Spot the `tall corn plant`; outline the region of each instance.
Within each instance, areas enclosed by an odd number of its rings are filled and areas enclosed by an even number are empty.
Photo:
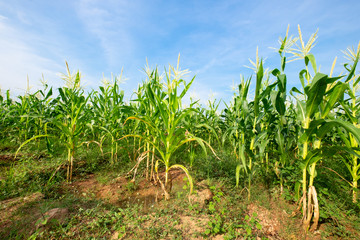
[[[275,69],[271,71],[272,75],[276,77],[277,80],[274,85],[275,89],[270,88],[271,90],[270,96],[271,108],[272,109],[264,111],[271,115],[267,119],[271,119],[266,129],[269,133],[267,135],[273,137],[274,141],[274,152],[278,155],[274,160],[274,169],[276,174],[280,181],[280,193],[284,192],[283,191],[283,185],[284,181],[282,173],[282,169],[288,164],[289,160],[289,151],[292,145],[291,136],[291,125],[289,125],[288,120],[291,114],[287,114],[288,110],[286,107],[287,99],[287,77],[285,73],[285,68],[287,59],[285,55],[286,50],[293,45],[296,40],[291,37],[293,36],[288,36],[289,27],[288,27],[284,38],[279,40],[280,46],[278,50],[279,55],[281,60],[281,65],[280,69]]]
[[[30,115],[31,115],[31,108],[32,108],[30,99],[31,95],[30,91],[29,78],[27,78],[27,85],[25,93],[23,96],[18,96],[18,97],[20,101],[15,101],[11,108],[8,110],[10,110],[8,114],[9,117],[13,118],[14,122],[13,122],[17,137],[17,142],[22,142],[27,140],[32,137],[31,136],[31,123],[32,119]]]
[[[71,183],[72,179],[73,165],[75,158],[77,148],[80,146],[79,139],[85,128],[87,120],[86,115],[86,105],[91,94],[86,97],[84,96],[84,92],[80,86],[80,74],[79,70],[76,74],[71,74],[67,63],[66,61],[67,73],[63,75],[63,80],[65,80],[66,86],[58,89],[59,93],[58,97],[51,102],[56,106],[53,113],[55,116],[49,121],[54,129],[52,132],[57,136],[51,136],[48,133],[34,136],[21,144],[16,153],[15,157],[23,146],[32,141],[44,137],[52,137],[60,138],[60,142],[66,146],[67,152],[67,181]]]
[[[261,123],[265,113],[262,111],[262,101],[268,97],[274,85],[268,85],[268,77],[263,67],[263,60],[258,58],[258,49],[257,49],[255,62],[250,60],[254,68],[253,69],[256,75],[255,92],[253,101],[249,103],[247,99],[248,95],[251,77],[246,81],[242,80],[239,86],[239,95],[235,96],[233,105],[230,110],[228,107],[225,111],[226,122],[230,122],[223,138],[223,142],[227,138],[232,139],[234,151],[239,161],[239,163],[236,169],[236,185],[239,186],[240,172],[247,177],[247,184],[248,198],[250,201],[251,193],[251,183],[257,167],[263,160],[263,156],[265,152],[265,148],[268,143],[266,132],[264,131],[264,125]]]
[[[337,81],[343,77],[331,77],[325,74],[318,72],[316,65],[315,57],[309,52],[315,40],[315,34],[310,38],[309,43],[305,45],[302,40],[301,31],[299,27],[299,37],[301,44],[301,48],[297,50],[302,54],[294,54],[303,58],[305,65],[305,69],[300,72],[299,76],[301,84],[303,88],[303,92],[294,87],[291,92],[299,93],[301,97],[296,97],[298,112],[298,118],[302,124],[302,135],[299,140],[302,150],[302,160],[301,167],[303,175],[302,182],[302,188],[303,194],[302,198],[303,220],[304,229],[309,229],[311,220],[313,219],[312,229],[315,230],[317,228],[319,217],[319,209],[316,190],[314,185],[314,181],[316,174],[316,163],[323,158],[326,154],[322,149],[322,141],[325,135],[334,131],[334,127],[340,127],[346,131],[354,134],[359,137],[359,131],[352,125],[345,121],[338,119],[334,119],[331,114],[339,100],[343,98],[345,89],[349,86],[345,83]],[[313,77],[309,71],[310,63],[314,73]]]
[[[31,123],[32,136],[37,135],[47,134],[47,126],[50,121],[50,119],[52,112],[52,108],[50,107],[52,100],[52,88],[48,89],[48,85],[44,81],[44,89],[38,90],[35,94],[29,95],[29,99],[31,107],[31,113],[30,115],[33,121]],[[51,145],[49,140],[47,137],[46,140],[48,151],[52,151]],[[40,141],[38,141],[38,146],[40,146]]]
[[[347,52],[345,52],[346,55],[352,63],[348,68],[347,63],[345,66],[349,73],[345,81],[350,86],[345,90],[349,98],[343,101],[339,101],[343,110],[343,115],[344,119],[358,129],[360,128],[359,123],[358,117],[360,112],[360,108],[358,100],[358,94],[360,78],[360,74],[356,74],[356,67],[359,60],[360,54],[360,42],[356,51],[349,48]],[[342,149],[344,153],[340,155],[343,162],[351,175],[352,179],[349,185],[353,188],[352,193],[352,198],[354,203],[358,202],[357,201],[358,181],[360,178],[360,163],[359,159],[360,155],[360,151],[358,150],[359,144],[357,140],[353,133],[349,133],[342,131],[338,131],[339,134],[344,143],[346,148]]]
[[[222,122],[220,118],[220,114],[218,114],[218,109],[221,102],[215,99],[211,100],[212,99],[208,100],[207,108],[200,108],[200,113],[201,111],[200,117],[200,121],[195,121],[195,123],[197,123],[196,127],[204,129],[207,136],[205,136],[209,144],[212,145],[212,143],[217,143],[217,145],[220,145],[221,141],[220,143],[219,135],[220,137],[222,132],[221,125]]]
[[[138,116],[147,116],[148,118],[153,120],[154,125],[159,126],[160,120],[157,116],[159,111],[156,111],[156,106],[153,105],[147,93],[147,89],[151,89],[159,96],[161,100],[167,95],[163,93],[163,87],[161,83],[162,76],[160,76],[157,70],[151,71],[147,63],[147,65],[144,70],[147,75],[147,80],[140,85],[136,93],[136,99],[132,100],[137,104],[134,110]],[[139,140],[139,147],[143,149],[145,156],[139,155],[137,165],[140,164],[139,160],[144,160],[144,156],[146,159],[146,179],[157,181],[155,174],[155,146],[151,145],[149,141],[156,143],[157,139],[156,135],[152,135],[150,127],[146,124],[140,126],[135,125],[138,131],[142,132],[148,139],[148,141],[143,141],[142,146]],[[151,164],[150,161],[150,155],[151,157]],[[136,171],[136,168],[133,169]]]
[[[250,198],[251,177],[252,173],[250,170],[252,166],[250,161],[248,161],[248,157],[246,153],[246,149],[249,149],[249,143],[247,140],[251,134],[252,120],[250,114],[249,104],[247,100],[247,96],[248,96],[251,78],[246,80],[242,76],[241,81],[238,87],[238,94],[235,94],[232,104],[224,109],[224,118],[226,129],[223,135],[222,139],[223,145],[226,141],[230,142],[233,151],[239,163],[238,164],[236,170],[236,186],[239,186],[240,174],[241,171],[248,176],[248,184],[246,188],[248,191],[248,197]]]
[[[7,100],[2,103],[3,107],[7,109],[2,116],[2,120],[4,125],[9,125],[9,129],[12,136],[15,136],[17,142],[21,143],[30,139],[36,135],[45,134],[45,123],[49,121],[49,114],[51,110],[49,106],[52,99],[52,88],[48,89],[48,85],[44,84],[44,89],[36,91],[35,93],[30,93],[29,81],[28,80],[27,89],[24,95],[18,97],[19,101],[12,101],[10,98],[10,94],[8,90],[7,95]]]
[[[111,164],[117,163],[119,145],[118,147],[118,141],[123,135],[123,123],[125,120],[126,107],[123,100],[124,98],[124,91],[120,91],[119,84],[121,79],[121,75],[119,78],[115,78],[113,83],[108,82],[104,82],[104,85],[99,87],[99,91],[93,92],[91,100],[93,111],[94,118],[87,124],[94,132],[98,132],[96,137],[100,139],[100,142],[96,142],[102,147],[102,143],[106,137],[110,137],[111,155],[110,160]]]
[[[66,86],[58,89],[59,93],[59,96],[56,108],[57,117],[51,122],[59,131],[60,136],[62,141],[65,145],[67,150],[67,159],[68,163],[67,168],[67,181],[70,182],[72,181],[73,164],[75,160],[76,152],[77,149],[80,145],[79,140],[83,132],[87,122],[86,113],[86,105],[91,94],[86,97],[84,96],[84,92],[80,86],[80,74],[79,70],[76,74],[71,74],[67,63],[66,62],[67,70],[67,74],[64,74],[63,78],[66,82]]]
[[[1,91],[1,88],[0,90],[0,117],[1,121],[0,128],[0,135],[2,139],[6,139],[7,137],[6,133],[8,128],[9,123],[8,125],[7,112],[8,114],[10,104],[8,104],[10,97],[9,89],[6,93],[6,99],[5,97]]]
[[[6,90],[6,98],[2,94],[1,99],[2,99],[1,108],[1,133],[8,141],[14,139],[11,139],[12,135],[15,135],[15,133],[11,134],[14,131],[13,128],[15,120],[13,115],[14,101],[11,97],[10,94],[10,90]]]
[[[155,163],[155,169],[158,177],[159,166],[161,163],[165,168],[165,177],[164,184],[159,177],[158,178],[165,194],[165,200],[170,197],[166,189],[169,181],[169,171],[174,168],[179,168],[184,171],[188,178],[190,186],[190,193],[192,192],[193,186],[192,178],[187,168],[180,164],[175,163],[174,153],[182,146],[187,143],[194,141],[197,141],[206,153],[205,146],[206,142],[200,138],[194,136],[186,129],[181,126],[182,120],[195,109],[189,108],[182,108],[182,100],[189,89],[195,78],[193,78],[188,84],[181,77],[185,72],[179,70],[179,60],[176,68],[170,66],[169,71],[165,73],[165,81],[160,89],[156,92],[151,87],[151,85],[147,85],[145,90],[146,100],[149,100],[155,112],[153,117],[145,115],[129,117],[127,120],[137,120],[146,124],[149,130],[150,135],[155,137],[144,136],[135,134],[128,135],[124,137],[136,137],[142,139],[152,145],[159,156]],[[157,73],[157,70],[150,76],[156,77]]]

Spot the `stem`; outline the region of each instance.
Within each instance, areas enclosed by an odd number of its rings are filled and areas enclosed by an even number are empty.
[[[306,171],[307,166],[304,166],[303,171],[302,187],[303,195],[303,215],[305,218],[306,214],[306,206],[307,198],[306,200],[307,186],[307,169]],[[303,161],[305,162],[308,152],[308,141],[305,141],[303,145],[303,155],[302,153]],[[307,129],[308,129],[310,123],[310,119],[307,117],[306,117],[303,128],[306,130]]]
[[[311,167],[310,178],[309,183],[309,187],[313,186],[313,184],[315,176],[316,162],[312,164],[311,163],[310,169]],[[319,149],[321,145],[321,139],[317,139],[316,141],[315,139],[314,145],[314,149]]]
[[[356,178],[357,177],[355,169],[356,167],[356,165],[353,166],[353,172],[354,170],[355,174],[353,177],[353,181],[352,185],[353,189],[353,203],[357,203],[357,193],[358,189],[357,188],[358,186]],[[354,158],[356,158],[355,156]]]
[[[74,148],[71,155],[71,159],[70,172],[70,183],[72,181],[72,177],[73,167],[74,153],[75,155]]]
[[[146,171],[146,178],[148,181],[149,175],[149,167],[150,153],[149,154],[150,146],[148,141],[146,144],[146,151],[148,151],[147,156]],[[149,135],[149,130],[147,130],[147,135]]]
[[[303,170],[303,181],[302,185],[303,193],[306,193],[307,189],[307,178],[306,165]],[[308,142],[306,142],[308,141],[304,142],[303,147],[303,160],[305,161],[308,151]]]
[[[250,202],[251,194],[251,176],[249,172],[248,185],[248,199]]]
[[[353,184],[352,182],[353,188],[353,203],[357,203],[357,190],[358,184],[357,179],[356,181],[353,177]]]
[[[265,153],[266,161],[266,173],[268,173],[269,163],[269,159],[268,152]]]
[[[153,145],[152,152],[153,152],[152,154],[151,165],[150,180],[153,176],[155,182],[156,180],[154,172],[154,163],[155,149],[155,145]],[[155,139],[156,139],[155,137],[154,142],[155,144]]]
[[[112,137],[111,144],[111,165],[115,164],[114,163],[114,137]]]
[[[166,165],[165,174],[165,188],[167,186],[168,180],[168,168]]]
[[[72,149],[68,148],[68,159],[67,174],[67,182],[69,182],[70,176],[70,169],[71,155],[71,150]]]
[[[313,184],[315,176],[316,163],[312,163],[314,164],[311,164],[310,169],[311,169],[310,174],[309,185],[310,186],[308,187],[313,186]]]
[[[117,154],[118,148],[118,144],[119,143],[115,142],[115,162],[117,162]]]

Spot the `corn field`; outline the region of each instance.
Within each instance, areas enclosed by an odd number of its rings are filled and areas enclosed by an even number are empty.
[[[254,74],[248,77],[242,76],[231,102],[224,102],[225,108],[219,109],[222,100],[211,100],[207,107],[192,99],[187,105],[188,93],[196,77],[187,80],[188,71],[179,68],[180,55],[177,66],[169,66],[163,73],[157,69],[145,68],[146,78],[132,95],[131,100],[127,102],[121,89],[121,76],[104,82],[98,89],[86,91],[81,84],[82,77],[79,71],[72,73],[67,64],[63,87],[55,89],[44,82],[42,89],[33,93],[29,91],[13,99],[9,90],[0,94],[0,130],[1,142],[13,142],[17,147],[15,159],[21,158],[22,151],[29,148],[45,149],[49,154],[59,154],[57,150],[62,149],[60,167],[66,168],[66,182],[72,183],[74,170],[79,162],[78,151],[97,151],[107,166],[118,166],[125,162],[131,162],[134,168],[126,170],[133,180],[142,175],[149,181],[160,185],[166,200],[171,198],[171,169],[179,169],[185,173],[189,184],[188,193],[192,195],[199,155],[225,165],[229,156],[235,159],[237,165],[230,172],[232,183],[240,194],[246,193],[246,197],[251,200],[253,190],[261,179],[274,183],[279,195],[289,193],[297,204],[304,230],[317,230],[322,210],[318,195],[323,185],[317,182],[325,171],[328,176],[346,184],[343,190],[355,204],[359,204],[358,183],[360,176],[360,107],[358,95],[360,73],[357,67],[360,55],[360,44],[355,48],[349,48],[343,52],[348,62],[344,64],[340,76],[332,74],[338,65],[336,57],[329,73],[322,73],[312,52],[317,36],[315,32],[306,43],[299,28],[297,37],[286,35],[279,40],[280,46],[277,50],[279,57],[278,69],[266,69],[266,63],[256,52],[256,59],[251,62]],[[288,79],[286,68],[294,60],[303,64],[297,73],[299,79]],[[1,187],[5,189],[6,181],[1,181]],[[290,82],[297,82],[296,86],[288,86]],[[52,177],[59,173],[54,171]]]

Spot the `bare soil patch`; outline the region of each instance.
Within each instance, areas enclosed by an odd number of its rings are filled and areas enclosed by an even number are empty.
[[[145,179],[143,179],[138,182],[134,182],[123,176],[117,178],[105,184],[99,182],[94,174],[90,174],[85,180],[76,181],[72,184],[67,186],[68,189],[78,195],[84,197],[100,199],[109,203],[122,207],[133,204],[144,204],[144,209],[155,203],[163,199],[163,192],[159,184],[155,184]],[[173,189],[179,189],[185,184],[183,179],[186,175],[180,170],[175,169],[170,172],[172,179],[170,184]],[[163,174],[158,177],[162,178]]]
[[[292,218],[291,213],[287,213],[284,209],[288,209],[288,211],[294,211],[296,208],[296,206],[291,204],[280,198],[269,198],[269,209],[255,202],[248,205],[247,209],[250,217],[256,213],[256,217],[259,222],[262,226],[261,232],[266,235],[267,239],[285,239],[284,236],[286,236],[286,239],[307,239],[307,234],[303,231],[302,227],[297,218]],[[292,234],[289,233],[292,232]]]
[[[193,239],[204,239],[201,237],[196,237],[195,238],[196,234],[203,233],[206,229],[209,218],[205,216],[204,217],[196,216],[197,217],[191,216],[180,216],[180,224],[176,226],[175,227],[175,228],[180,230],[187,235]]]

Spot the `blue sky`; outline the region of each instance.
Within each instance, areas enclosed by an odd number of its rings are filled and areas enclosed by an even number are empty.
[[[102,78],[120,74],[123,67],[123,75],[127,80],[122,86],[128,98],[146,76],[142,70],[146,63],[147,57],[150,66],[162,69],[169,64],[176,64],[178,54],[181,53],[181,68],[191,70],[189,78],[196,75],[196,79],[190,91],[192,96],[204,102],[211,96],[229,101],[232,95],[231,86],[240,82],[240,74],[250,76],[253,72],[243,65],[249,65],[249,58],[254,59],[257,46],[259,47],[259,55],[266,58],[266,68],[278,67],[280,60],[277,53],[269,47],[278,47],[278,38],[284,35],[290,23],[290,34],[297,35],[297,24],[301,26],[305,40],[319,28],[318,39],[313,52],[323,73],[328,73],[334,57],[338,56],[337,72],[341,71],[341,64],[346,61],[341,51],[351,46],[356,47],[360,40],[360,22],[359,18],[360,0],[351,0],[257,1],[211,1],[199,0],[167,1],[153,0],[111,1],[104,0],[42,1],[36,0],[10,1],[0,0],[0,84],[2,91],[9,89],[15,93],[22,93],[26,87],[26,79],[28,74],[33,91],[39,87],[42,74],[51,86],[58,87],[64,85],[58,74],[65,71],[65,59],[73,71],[80,69],[82,73],[84,85],[89,89],[99,87]],[[288,63],[288,82],[290,87],[299,85],[298,74],[302,62]]]

